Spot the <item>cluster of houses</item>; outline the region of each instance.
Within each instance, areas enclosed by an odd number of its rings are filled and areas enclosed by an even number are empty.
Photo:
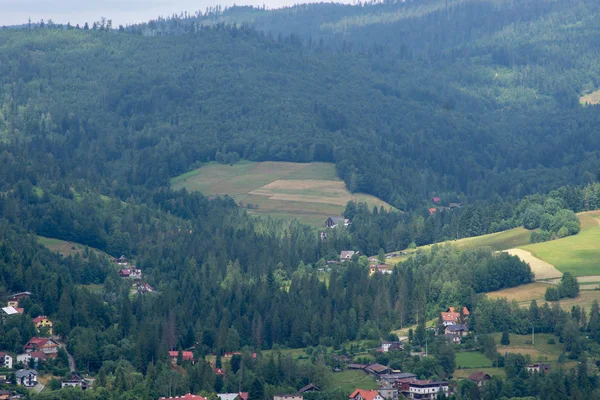
[[[154,288],[146,282],[142,281],[142,270],[131,265],[129,260],[123,255],[118,258],[113,259],[113,262],[122,267],[119,271],[119,275],[122,279],[126,279],[134,281],[132,285],[136,293],[142,294],[147,293],[153,293],[157,291]]]
[[[439,211],[454,210],[452,209],[460,208],[462,207],[462,203],[449,203],[448,206],[440,206],[441,200],[439,197],[432,197],[432,202],[435,206],[428,209],[429,210],[429,214],[432,215]]]
[[[469,330],[468,325],[468,318],[470,314],[469,310],[465,307],[462,308],[462,314],[456,311],[454,307],[449,307],[445,312],[441,312],[440,316],[444,327],[444,336],[446,337],[454,343],[459,344],[461,343],[463,337],[467,335]]]

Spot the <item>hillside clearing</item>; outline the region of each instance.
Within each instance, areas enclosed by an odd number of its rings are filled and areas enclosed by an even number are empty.
[[[230,195],[241,206],[247,208],[252,214],[265,215],[287,219],[296,219],[316,227],[322,227],[327,217],[341,215],[348,201],[366,202],[370,207],[381,206],[390,209],[390,205],[373,196],[359,193],[352,194],[346,188],[344,182],[337,178],[334,163],[251,162],[244,161],[231,166],[212,163],[172,179],[171,184],[175,191],[182,188],[199,191],[206,195]]]
[[[488,374],[491,376],[496,376],[502,378],[506,378],[506,373],[504,368],[469,368],[465,369],[456,369],[453,374],[454,379],[465,379],[474,372],[483,372]]]
[[[37,236],[38,243],[46,247],[53,252],[58,253],[65,257],[72,255],[80,254],[83,255],[85,251],[86,246],[73,242],[65,241],[58,239],[41,236]],[[109,257],[109,255],[100,250],[93,248],[88,248],[89,250],[96,252],[97,255]]]
[[[534,256],[529,252],[522,249],[514,249],[505,250],[508,254],[519,257],[522,261],[530,265],[532,271],[535,275],[535,280],[545,280],[562,277],[562,273],[552,265]]]
[[[509,301],[517,301],[521,307],[529,307],[532,300],[536,300],[539,307],[546,303],[544,296],[546,289],[552,284],[541,282],[536,282],[515,287],[487,293],[487,297],[491,299],[505,298]],[[572,306],[576,305],[589,310],[594,300],[600,301],[600,290],[593,290],[596,285],[586,285],[584,284],[580,286],[580,292],[578,297],[574,299],[565,298],[558,302],[561,308],[566,311],[570,311]]]
[[[534,244],[522,247],[525,250],[529,251],[534,256],[547,262],[563,273],[569,272],[576,276],[592,276],[597,275],[600,270],[600,225],[581,231],[579,234],[547,242]]]
[[[362,371],[356,370],[345,370],[340,372],[335,372],[331,374],[331,386],[334,388],[339,388],[347,395],[351,394],[356,388],[359,388],[367,390],[376,389],[378,386],[377,382],[369,375]]]
[[[593,105],[600,104],[600,90],[591,93],[580,97],[579,102],[583,105]]]

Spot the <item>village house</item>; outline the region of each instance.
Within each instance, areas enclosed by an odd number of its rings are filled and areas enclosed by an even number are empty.
[[[461,316],[459,312],[456,312],[454,307],[449,307],[446,312],[441,312],[441,316],[442,322],[444,326],[453,325],[459,323],[460,316]],[[470,314],[469,310],[465,307],[463,307],[463,316],[466,320]]]
[[[182,351],[183,361],[191,361],[192,365],[194,363],[194,359],[193,352],[191,351]],[[177,364],[178,356],[179,352],[177,351],[169,351],[169,355],[172,363],[173,365]]]
[[[12,307],[18,308],[19,304],[19,301],[22,299],[28,298],[33,294],[29,292],[20,292],[14,294],[9,297],[7,302],[7,306]]]
[[[548,372],[550,369],[550,364],[544,363],[534,363],[536,364],[531,364],[527,366],[527,370],[530,374],[535,372],[539,373],[544,372]]]
[[[275,395],[273,396],[273,400],[304,400],[303,395],[301,394],[282,394],[280,395]]]
[[[80,388],[85,391],[88,387],[88,382],[77,373],[72,371],[71,375],[71,379],[67,380],[61,381],[61,388],[69,387]]]
[[[46,357],[53,358],[57,357],[59,345],[54,339],[48,338],[34,337],[27,342],[23,348],[25,352],[30,353],[37,352],[41,352]]]
[[[46,316],[39,316],[35,318],[34,317],[33,322],[39,334],[43,329],[48,335],[52,335],[52,331],[53,325],[52,321]]]
[[[6,317],[14,315],[22,314],[23,313],[23,309],[21,308],[16,308],[12,306],[2,307],[2,317]]]
[[[318,387],[311,383],[309,383],[309,384],[305,386],[298,390],[298,393],[317,392],[319,392],[321,391]]]
[[[129,264],[129,260],[123,255],[118,258],[115,258],[113,261],[117,264],[122,266],[126,266]]]
[[[341,251],[340,256],[340,260],[343,261],[350,261],[354,255],[354,254],[358,254],[358,252],[352,251]]]
[[[342,224],[345,226],[351,225],[351,221],[342,217],[338,216],[331,216],[329,217],[328,217],[325,223],[326,227],[330,228],[334,228]]]
[[[202,396],[198,395],[194,395],[190,393],[187,394],[183,396],[169,397],[160,397],[159,400],[208,400]]]
[[[364,369],[365,372],[377,378],[382,375],[388,374],[392,371],[389,367],[382,365],[378,363],[374,363],[366,366]]]
[[[378,390],[379,394],[385,399],[388,400],[397,400],[398,398],[398,393],[399,393],[397,389],[393,387],[380,387]]]
[[[0,390],[0,400],[10,400],[11,396],[11,392],[8,390]]]
[[[399,391],[408,399],[415,399],[432,400],[437,398],[439,392],[447,396],[449,389],[448,381],[421,380],[415,379],[403,379],[399,381]]]
[[[388,274],[392,274],[393,272],[393,268],[395,267],[385,264],[372,264],[370,267],[370,275],[372,275],[376,273]]]
[[[482,387],[485,382],[491,379],[490,375],[484,372],[478,371],[479,372],[474,372],[467,377],[467,379],[471,381],[476,383],[478,387]]]
[[[438,197],[433,197],[432,200],[432,202],[436,204],[440,203],[441,199]]]
[[[217,397],[221,400],[248,400],[248,393],[246,392],[241,392],[237,393],[227,393],[217,394]]]
[[[416,378],[416,375],[412,373],[402,372],[393,372],[389,374],[384,374],[379,376],[379,381],[380,385],[384,387],[388,387],[399,388],[398,382],[403,379],[409,379]]]
[[[349,397],[350,400],[384,400],[383,396],[376,390],[370,390],[356,389]]]
[[[145,282],[140,282],[136,284],[136,287],[137,293],[153,293],[156,291],[152,286]]]
[[[385,353],[391,351],[396,350],[400,350],[404,347],[403,346],[402,342],[392,342],[388,341],[386,342],[382,342],[380,346],[378,347],[376,351]]]
[[[445,335],[449,335],[463,337],[467,335],[468,333],[468,329],[467,325],[463,324],[456,324],[454,325],[450,325],[446,326],[445,331],[444,330]]]
[[[36,386],[38,373],[36,370],[28,370],[24,369],[16,372],[15,377],[18,385],[30,388]]]
[[[119,274],[121,278],[125,278],[137,280],[142,279],[142,272],[140,269],[134,268],[124,268],[119,271]]]
[[[13,357],[9,354],[5,352],[0,352],[0,367],[11,369],[13,368],[13,361],[14,361]]]
[[[25,366],[29,365],[29,363],[31,359],[31,353],[23,353],[18,355],[17,356],[17,364],[19,364]]]

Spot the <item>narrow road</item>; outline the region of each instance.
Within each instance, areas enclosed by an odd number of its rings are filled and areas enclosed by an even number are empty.
[[[66,344],[61,341],[56,340],[58,341],[57,342],[62,349],[64,349],[68,357],[68,361],[70,372],[75,372],[77,371],[76,367],[76,363],[74,357],[68,352]]]

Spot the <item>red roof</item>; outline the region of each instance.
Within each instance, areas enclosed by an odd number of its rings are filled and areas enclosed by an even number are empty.
[[[435,204],[436,203],[440,202],[440,198],[438,197],[433,197],[432,200]]]
[[[44,319],[48,319],[48,320],[50,319],[46,316],[39,316],[35,318],[34,317],[33,322],[37,324],[38,323],[42,322]]]
[[[429,212],[431,216],[432,215],[437,211],[437,208],[433,207],[434,208],[429,208]]]
[[[46,359],[46,357],[44,353],[40,351],[35,351],[27,354],[30,354],[31,358],[35,359],[39,359],[44,360]]]
[[[160,400],[172,400],[176,399],[183,400],[195,400],[193,399],[201,400],[205,400],[207,399],[203,397],[198,395],[193,395],[189,393],[183,396],[171,397],[161,397]]]
[[[239,395],[240,396],[242,400],[248,400],[249,395],[248,392],[240,392]]]
[[[441,313],[442,319],[443,321],[452,322],[456,322],[460,316],[460,313],[456,312],[454,307],[449,307],[447,312],[443,312]],[[465,316],[469,316],[470,314],[469,310],[465,307],[463,307],[463,315]]]
[[[27,343],[24,347],[24,349],[35,348],[40,348],[45,346],[48,342],[53,342],[49,345],[52,346],[58,346],[58,345],[53,339],[49,338],[33,337]]]
[[[192,362],[194,358],[193,356],[193,352],[189,351],[182,351],[183,359],[187,361],[191,360]],[[172,358],[177,358],[178,356],[178,351],[169,351],[169,356]]]
[[[361,397],[365,400],[373,400],[380,393],[376,390],[369,390],[357,389],[348,397],[351,399],[357,398],[355,397],[360,394]]]

